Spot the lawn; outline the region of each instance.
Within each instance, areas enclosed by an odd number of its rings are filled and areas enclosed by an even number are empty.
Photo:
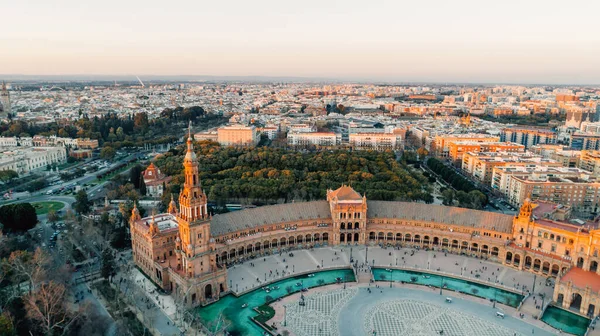
[[[32,203],[36,210],[36,214],[39,215],[47,214],[51,209],[56,211],[60,210],[64,207],[64,203],[60,202],[52,201],[49,201],[45,202],[38,202]]]

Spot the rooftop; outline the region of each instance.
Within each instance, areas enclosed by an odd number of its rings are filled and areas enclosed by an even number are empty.
[[[596,293],[600,291],[600,276],[594,272],[582,270],[581,268],[573,267],[561,278],[560,282],[572,282],[574,287],[584,289],[589,286],[591,290]]]
[[[368,201],[368,211],[367,216],[370,218],[390,218],[407,219],[427,221],[477,228],[477,227],[500,232],[511,233],[512,229],[513,216],[484,211],[438,205],[418,203],[382,201]]]
[[[342,185],[341,187],[336,190],[330,192],[330,197],[333,198],[337,198],[338,201],[355,200],[362,200],[363,198],[361,195],[352,188],[350,186]]]

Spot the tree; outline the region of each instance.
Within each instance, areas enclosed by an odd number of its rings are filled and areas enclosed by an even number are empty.
[[[147,129],[149,124],[148,120],[148,116],[146,112],[140,112],[135,114],[134,119],[134,127],[143,131]]]
[[[455,195],[453,190],[451,189],[446,189],[441,193],[443,200],[443,204],[448,206],[453,205]]]
[[[105,249],[102,254],[102,264],[101,273],[102,277],[108,280],[113,276],[116,274],[116,267],[114,259],[112,252],[108,249]]]
[[[127,226],[119,226],[113,230],[110,239],[110,243],[113,248],[118,249],[130,248],[131,246],[130,236],[127,232]]]
[[[11,336],[15,335],[15,330],[12,319],[10,317],[7,313],[3,313],[1,314],[0,315],[0,336]]]
[[[4,182],[4,183],[8,182],[13,179],[18,177],[18,173],[16,171],[12,170],[3,170],[1,171],[0,172],[0,181]]]
[[[91,210],[91,201],[89,201],[88,196],[86,191],[82,189],[82,190],[78,191],[75,198],[76,200],[73,205],[74,210],[78,213],[81,214],[86,214],[90,212]]]
[[[25,305],[28,317],[37,323],[38,328],[46,335],[51,335],[56,331],[65,328],[72,320],[65,304],[66,292],[65,285],[51,281],[40,286],[38,290],[30,294],[25,297]]]
[[[419,157],[421,160],[429,154],[429,152],[423,147],[419,147],[421,148],[417,149],[417,153],[419,156]]]
[[[29,293],[36,289],[38,283],[45,279],[46,275],[46,270],[50,260],[49,256],[38,247],[33,254],[29,252],[20,250],[12,252],[8,259],[4,261],[5,267],[11,271],[13,283],[20,283],[24,281],[27,281],[29,285]]]
[[[487,201],[487,196],[478,190],[474,190],[470,192],[469,191],[469,195],[471,203],[471,208],[480,210],[481,208],[482,210]]]
[[[142,174],[143,168],[139,165],[134,165],[130,170],[130,181],[134,186],[135,190],[140,188],[140,181],[142,178]]]
[[[37,215],[34,207],[29,203],[14,203],[16,204],[11,204],[0,207],[0,221],[3,225],[5,230],[24,232],[34,227],[37,223]]]
[[[145,182],[144,181],[142,177],[140,180],[140,188],[139,188],[141,196],[146,196],[147,191]]]
[[[110,146],[104,146],[101,151],[100,153],[100,157],[103,159],[107,160],[111,160],[115,157],[116,153],[115,149]]]
[[[460,190],[456,193],[456,199],[458,200],[460,208],[461,207],[470,207],[471,203],[471,199],[469,196],[469,194],[464,191]]]
[[[52,223],[54,223],[58,221],[59,219],[59,217],[54,209],[50,209],[48,212],[47,216],[47,220]]]

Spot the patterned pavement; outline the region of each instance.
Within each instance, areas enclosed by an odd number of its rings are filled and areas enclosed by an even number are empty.
[[[342,289],[318,293],[304,298],[306,305],[302,306],[295,302],[287,308],[287,327],[297,336],[324,335],[339,335],[338,327],[337,323],[339,312],[344,305],[353,298],[359,289],[354,288],[352,289]]]
[[[446,296],[439,296],[438,291],[431,292],[405,288],[377,288],[371,287],[370,291],[365,287],[352,287],[345,289],[340,288],[307,295],[304,306],[299,305],[299,300],[288,302],[286,306],[287,328],[294,336],[340,335],[347,336],[382,336],[413,335],[417,336],[440,335],[467,336],[474,335],[481,336],[550,335],[555,333],[541,329],[508,315],[503,319],[496,318],[496,312],[503,310],[454,297],[452,303],[445,303]]]
[[[369,334],[378,336],[413,335],[466,335],[494,336],[515,335],[514,331],[488,321],[451,309],[450,306],[446,307],[412,300],[394,300],[381,303],[371,308],[364,317],[364,327],[365,335]]]

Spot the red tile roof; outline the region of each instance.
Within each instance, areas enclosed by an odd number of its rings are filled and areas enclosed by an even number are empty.
[[[561,283],[572,281],[574,287],[585,289],[586,287],[590,287],[592,291],[597,293],[600,292],[600,275],[594,272],[582,270],[581,268],[573,267],[560,279]]]

